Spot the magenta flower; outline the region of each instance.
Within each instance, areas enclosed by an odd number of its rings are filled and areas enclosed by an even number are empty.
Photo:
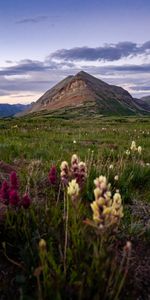
[[[13,190],[11,190],[9,194],[9,202],[11,206],[17,206],[18,205],[20,201],[17,191]]]
[[[4,180],[1,187],[0,192],[0,198],[2,201],[3,202],[6,204],[8,204],[9,200],[9,186],[7,181],[5,180]]]
[[[31,204],[31,200],[28,194],[27,193],[23,196],[21,204],[22,204],[22,205],[25,209],[29,208],[30,204]]]
[[[57,171],[55,166],[52,166],[49,172],[48,179],[49,177],[49,182],[53,185],[55,185],[57,181]]]
[[[13,190],[18,190],[19,186],[18,180],[16,172],[11,172],[10,177],[10,182],[12,191]]]

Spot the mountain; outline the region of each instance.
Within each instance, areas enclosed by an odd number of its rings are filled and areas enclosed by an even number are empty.
[[[30,106],[30,105],[14,104],[15,105],[5,104],[0,104],[0,117],[8,117],[13,116],[18,113],[28,109]]]
[[[88,114],[89,115],[93,114],[110,115],[130,115],[142,112],[146,112],[144,108],[139,105],[125,89],[114,85],[110,85],[103,81],[83,71],[82,71],[73,76],[69,76],[60,82],[48,91],[33,104],[29,110],[24,113],[49,112],[64,110],[78,110],[84,114]]]
[[[143,101],[143,102],[148,104],[149,106],[150,104],[150,95],[143,97],[139,100]]]

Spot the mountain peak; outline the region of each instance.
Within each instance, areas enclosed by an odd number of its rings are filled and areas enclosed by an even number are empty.
[[[90,76],[90,74],[88,74],[88,73],[84,71],[82,71],[78,72],[75,76]]]
[[[110,114],[119,115],[123,114],[126,115],[131,114],[135,114],[138,110],[137,106],[134,101],[131,95],[127,91],[120,87],[110,85],[107,83],[91,75],[84,71],[79,71],[76,75],[67,77],[57,84],[52,88],[45,93],[32,107],[29,113],[41,111],[55,111],[61,109],[66,109],[81,107],[90,113],[90,111],[98,113],[104,115]]]

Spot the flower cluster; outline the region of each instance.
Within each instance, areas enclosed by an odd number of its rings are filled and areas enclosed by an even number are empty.
[[[75,179],[77,184],[78,184],[80,188],[82,188],[85,182],[87,175],[87,171],[86,164],[80,160],[76,154],[73,154],[71,158],[71,165],[69,166],[68,162],[64,161],[62,162],[60,167],[61,171],[61,175],[60,173],[61,178],[61,182],[65,185],[67,186],[72,179]]]
[[[52,166],[49,172],[48,176],[50,184],[55,185],[56,185],[57,179],[57,173],[56,166]]]
[[[70,182],[69,183],[67,190],[68,196],[69,194],[74,202],[77,198],[79,194],[80,189],[79,186],[79,185],[76,181],[76,179],[74,179]]]
[[[18,207],[23,206],[26,210],[30,205],[31,201],[29,196],[26,192],[21,198],[19,195],[19,184],[16,172],[12,172],[10,175],[10,177],[8,183],[5,179],[2,183],[2,185],[0,191],[0,200],[3,204],[12,206],[13,207]]]
[[[132,152],[136,152],[137,151],[140,155],[142,151],[142,147],[140,146],[137,147],[137,146],[135,141],[132,141],[131,146],[130,148]]]
[[[142,147],[141,146],[137,146],[135,141],[132,141],[130,148],[130,151],[128,148],[125,153],[126,153],[127,157],[128,156],[132,153],[138,153],[140,156],[142,152]]]
[[[112,194],[110,190],[111,185],[107,183],[107,180],[105,176],[99,176],[101,177],[94,179],[94,183],[96,187],[94,190],[95,200],[91,205],[91,206],[93,213],[93,219],[96,224],[100,227],[102,228],[105,226],[109,226],[115,224],[117,225],[122,217],[123,217],[123,209],[121,197],[119,191],[116,191],[112,198]]]

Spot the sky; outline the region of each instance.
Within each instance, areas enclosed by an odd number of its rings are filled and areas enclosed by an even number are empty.
[[[133,97],[139,98],[150,94],[150,0],[52,0],[0,0],[0,103],[29,103],[37,100],[44,92],[69,75],[73,75],[82,70],[87,72],[110,84],[113,84],[121,86],[130,92]]]

